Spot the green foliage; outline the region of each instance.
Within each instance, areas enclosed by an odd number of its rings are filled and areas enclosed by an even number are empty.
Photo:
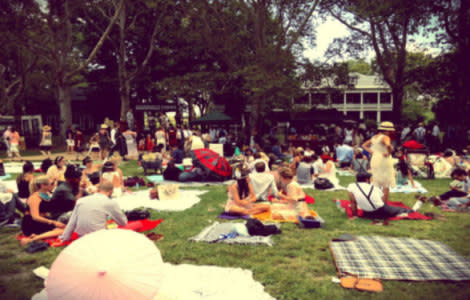
[[[372,75],[372,68],[370,64],[368,63],[363,59],[359,59],[357,60],[348,60],[347,63],[349,72],[355,72],[366,75]]]
[[[426,122],[430,121],[434,119],[434,113],[422,103],[420,103],[415,100],[406,100],[404,101],[402,117],[403,122],[410,124],[415,124],[422,121]]]

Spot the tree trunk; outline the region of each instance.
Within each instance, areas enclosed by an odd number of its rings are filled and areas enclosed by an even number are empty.
[[[121,109],[120,113],[121,119],[125,119],[126,114],[130,106],[129,102],[130,92],[130,85],[128,73],[126,65],[127,57],[125,41],[126,39],[126,7],[125,4],[121,11],[118,19],[117,24],[119,28],[119,47],[118,64],[119,88],[121,104]]]
[[[402,114],[402,105],[404,92],[403,87],[403,85],[401,85],[397,84],[392,87],[393,105],[393,118],[394,122],[399,123],[401,122]]]
[[[69,126],[72,125],[72,113],[71,104],[70,87],[68,83],[59,83],[57,89],[58,87],[58,99],[60,115],[60,136],[59,140],[61,144],[65,142],[66,131]]]

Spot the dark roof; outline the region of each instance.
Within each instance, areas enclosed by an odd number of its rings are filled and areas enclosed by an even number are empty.
[[[234,121],[231,117],[221,112],[217,111],[213,111],[191,122],[197,124],[221,123],[229,123]]]

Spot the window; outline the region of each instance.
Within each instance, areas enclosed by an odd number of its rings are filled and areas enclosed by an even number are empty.
[[[361,100],[361,98],[360,93],[348,93],[347,95],[346,93],[346,98],[347,104],[360,104]]]
[[[380,102],[383,104],[391,104],[391,93],[381,93],[380,96]]]
[[[312,99],[312,103],[315,104],[328,104],[327,95],[328,94],[322,93],[313,93],[315,94],[311,94]]]
[[[337,91],[336,91],[332,93],[331,92],[330,98],[331,96],[332,104],[343,104],[344,102],[344,94],[341,93]]]
[[[309,104],[309,98],[308,94],[306,94],[302,96],[294,99],[294,104]]]
[[[363,96],[364,97],[363,99],[365,104],[377,104],[377,100],[378,94],[376,93],[364,93]]]

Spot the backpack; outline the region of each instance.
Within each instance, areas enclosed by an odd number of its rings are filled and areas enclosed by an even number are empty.
[[[150,214],[148,210],[139,209],[135,209],[131,211],[125,213],[128,220],[129,221],[141,220],[148,219],[150,215]]]
[[[314,187],[315,189],[324,190],[330,189],[334,187],[334,186],[328,179],[324,178],[316,178],[314,182]]]
[[[251,236],[257,235],[262,236],[268,236],[274,234],[279,234],[283,232],[275,225],[264,225],[263,223],[256,219],[248,219],[246,223],[246,225],[248,232]]]

